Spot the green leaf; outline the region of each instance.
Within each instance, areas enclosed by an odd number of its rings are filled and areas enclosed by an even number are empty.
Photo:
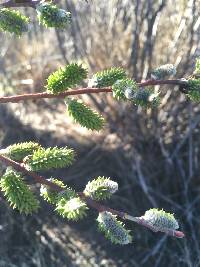
[[[91,130],[96,130],[98,131],[102,129],[105,123],[104,118],[95,111],[94,111],[84,104],[83,104],[81,100],[71,99],[67,99],[66,101],[68,114],[73,118],[75,122],[80,124],[81,126]]]
[[[50,92],[54,94],[57,94],[67,90],[68,89],[75,86],[80,84],[86,77],[87,79],[87,69],[81,66],[83,65],[79,65],[76,63],[72,63],[63,68],[61,68],[50,75],[47,80],[47,85],[46,87],[48,92]]]
[[[36,6],[37,15],[39,20],[39,23],[46,27],[53,27],[60,28],[64,28],[71,23],[71,13],[66,11],[63,9],[59,9],[57,6],[50,3],[45,3],[43,2]]]
[[[104,212],[100,212],[98,217],[97,219],[98,223],[98,227],[100,231],[104,233],[106,238],[110,240],[112,243],[117,244],[124,245],[128,244],[132,242],[132,238],[130,234],[130,231],[125,229],[124,225],[119,221],[117,220],[116,216],[109,212],[105,211]]]
[[[98,88],[111,86],[118,80],[126,78],[126,73],[124,69],[120,68],[112,67],[114,68],[112,68],[98,72],[89,80],[88,87],[98,87]]]
[[[159,67],[152,71],[151,77],[156,80],[158,80],[166,78],[170,76],[174,76],[176,73],[176,67],[172,64],[166,64],[164,65],[163,65]]]
[[[14,160],[18,161],[22,161],[25,157],[33,153],[34,151],[39,149],[40,148],[41,148],[40,144],[39,144],[35,142],[25,142],[23,143],[19,143],[8,146],[6,149],[0,150],[0,154],[3,154],[9,157]]]
[[[78,221],[76,220],[82,219],[87,215],[86,212],[88,209],[88,208],[85,202],[83,202],[73,190],[68,188],[69,189],[67,189],[59,194],[59,197],[56,205],[56,209],[55,209],[58,213],[60,215],[63,217],[68,219],[69,220]]]
[[[3,8],[1,9],[0,10],[0,30],[3,31],[16,34],[17,36],[21,36],[23,34],[21,33],[27,32],[29,27],[28,26],[29,18],[23,15],[18,11],[9,9],[7,8]]]
[[[91,181],[89,181],[85,188],[84,193],[87,197],[88,196],[93,199],[98,201],[110,198],[118,189],[118,184],[110,179],[111,178],[101,177],[97,177],[97,178]]]
[[[179,227],[178,223],[174,217],[174,215],[166,212],[163,210],[159,210],[155,208],[154,208],[145,212],[144,216],[142,216],[142,220],[143,218],[146,222],[154,227],[161,229],[170,229],[175,230],[179,228]]]
[[[63,168],[69,166],[73,163],[75,155],[74,150],[66,147],[59,148],[55,147],[51,148],[51,147],[47,149],[41,148],[36,151],[34,151],[33,155],[32,155],[25,157],[24,162],[29,170],[34,171],[47,170],[57,168]]]
[[[23,179],[20,173],[18,173],[11,168],[7,168],[6,173],[1,177],[0,184],[1,190],[3,191],[4,195],[10,204],[11,207],[18,209],[20,213],[30,214],[35,211],[37,211],[39,207],[39,203],[38,201],[23,180]]]

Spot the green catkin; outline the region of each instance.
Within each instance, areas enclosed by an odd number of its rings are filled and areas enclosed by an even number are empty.
[[[148,108],[149,107],[156,107],[158,106],[160,102],[159,93],[155,94],[153,89],[151,88],[140,88],[134,80],[126,78],[126,79],[119,80],[112,86],[113,96],[115,98],[118,100],[122,100],[126,101],[128,100],[135,104],[135,105]]]
[[[90,130],[93,130],[100,131],[103,127],[105,123],[105,121],[103,117],[95,111],[94,111],[90,108],[87,105],[83,104],[81,100],[71,99],[67,99],[66,101],[67,107],[67,111],[70,117],[71,116],[75,122],[80,124],[81,126],[86,128]]]
[[[113,95],[113,97],[117,99],[118,100],[130,100],[133,96],[136,90],[138,90],[138,86],[136,82],[137,81],[135,81],[131,79],[125,78],[127,79],[117,80],[112,87]]]
[[[142,220],[143,218],[146,222],[154,227],[161,229],[168,229],[175,230],[179,228],[179,227],[178,223],[174,217],[174,215],[166,212],[164,210],[160,210],[153,208],[155,209],[151,209],[145,212],[144,216],[142,216]]]
[[[59,194],[58,200],[56,204],[56,212],[63,217],[69,220],[76,221],[80,219],[82,219],[87,215],[86,213],[88,209],[88,208],[85,202],[83,202],[80,198],[76,193],[76,192],[69,188],[67,188],[67,189]]]
[[[119,221],[117,220],[116,216],[109,212],[105,211],[104,212],[100,212],[98,218],[97,217],[98,226],[99,230],[104,233],[106,238],[110,240],[111,242],[115,244],[124,245],[128,244],[132,242],[132,238],[130,234],[130,231],[125,229],[124,225]]]
[[[196,59],[195,68],[194,74],[196,75],[200,75],[200,57]],[[200,77],[199,76],[199,78],[200,78]]]
[[[50,3],[40,3],[40,4],[36,6],[37,15],[39,20],[39,23],[46,27],[53,27],[60,28],[64,28],[71,23],[71,13],[66,11],[63,9],[59,9],[57,6]]]
[[[120,68],[112,67],[114,68],[112,68],[98,72],[89,80],[88,87],[98,87],[98,88],[111,86],[118,80],[126,78],[126,73],[124,69]]]
[[[170,76],[174,76],[176,73],[176,67],[172,64],[166,64],[161,66],[160,66],[154,70],[153,70],[151,75],[152,79],[158,80],[166,78]]]
[[[196,79],[190,79],[188,80],[187,89],[187,95],[192,101],[197,102],[199,103],[200,101],[200,78]]]
[[[30,214],[38,210],[39,206],[39,202],[38,201],[23,180],[23,179],[20,173],[18,173],[11,168],[7,168],[6,172],[1,178],[0,183],[1,191],[2,189],[4,195],[10,204],[10,206],[14,208],[12,209],[17,209],[21,213]]]
[[[42,196],[44,200],[51,204],[56,204],[58,199],[59,193],[54,190],[53,190],[47,185],[41,185],[40,190],[40,195]],[[65,190],[66,187],[63,182],[59,180],[54,178],[51,178],[47,180],[59,186]]]
[[[118,184],[110,179],[111,178],[101,177],[97,177],[97,178],[91,181],[89,181],[85,188],[84,193],[87,197],[88,196],[93,199],[98,201],[110,198],[118,189]]]
[[[75,155],[74,150],[66,147],[59,148],[55,147],[51,148],[51,147],[47,149],[42,148],[37,150],[38,151],[34,151],[33,155],[32,155],[25,157],[24,162],[29,170],[33,171],[48,170],[56,168],[63,168],[69,166],[73,163]]]
[[[153,108],[157,107],[160,103],[160,100],[159,93],[155,94],[153,89],[151,88],[138,88],[140,89],[136,90],[131,100],[137,106],[139,106],[147,108]]]
[[[80,84],[83,80],[87,78],[87,69],[84,68],[81,64],[73,63],[59,69],[50,75],[47,80],[47,85],[46,87],[48,92],[55,94],[61,93],[66,90]]]
[[[6,149],[0,150],[0,154],[6,155],[7,156],[13,160],[20,161],[21,161],[27,156],[33,153],[34,151],[39,149],[40,148],[41,148],[40,144],[39,144],[35,142],[24,142],[22,143],[18,143],[8,146]]]
[[[22,34],[23,33],[28,31],[29,27],[28,28],[29,18],[23,15],[18,11],[16,10],[12,10],[7,8],[3,8],[1,9],[0,10],[0,30],[3,31],[16,34],[17,36],[21,36]]]

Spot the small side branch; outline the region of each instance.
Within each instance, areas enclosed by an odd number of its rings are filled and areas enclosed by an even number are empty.
[[[0,4],[0,8],[4,8],[17,7],[27,7],[36,8],[36,5],[40,3],[40,1],[36,0],[35,1],[29,0],[22,0],[24,1],[16,0],[9,0],[5,2]]]
[[[119,211],[115,210],[103,205],[96,201],[88,197],[82,192],[78,192],[79,197],[84,201],[88,204],[87,205],[95,209],[99,212],[107,211],[125,220],[129,220],[141,225],[153,231],[153,232],[157,232],[159,231],[171,236],[177,237],[178,238],[182,238],[185,236],[183,232],[169,229],[161,229],[153,226],[146,222],[143,217],[134,217],[124,212]],[[33,178],[38,183],[46,185],[53,190],[59,192],[63,191],[63,188],[57,185],[46,179],[46,178],[35,173],[27,170],[24,165],[10,159],[2,155],[0,155],[0,161],[1,161],[7,166],[11,166],[18,171],[19,171]]]

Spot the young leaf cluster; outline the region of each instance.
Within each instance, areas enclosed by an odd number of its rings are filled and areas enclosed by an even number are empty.
[[[72,99],[67,99],[66,101],[68,114],[72,117],[75,122],[80,124],[81,126],[86,128],[90,130],[94,130],[98,131],[102,129],[105,123],[104,118],[95,111],[94,111],[86,105],[80,100]]]
[[[14,10],[11,10],[7,8],[3,8],[1,9],[0,10],[0,30],[3,31],[16,34],[17,36],[21,36],[23,32],[27,32],[29,27],[28,28],[29,18],[23,15],[18,11]]]
[[[29,170],[33,171],[37,171],[46,170],[57,168],[63,168],[69,166],[73,163],[75,155],[74,150],[66,147],[59,148],[57,147],[50,148],[52,147],[46,149],[42,148],[41,148],[33,152],[33,154],[26,157],[25,156],[24,162]]]
[[[50,3],[44,3],[44,2],[37,5],[36,10],[38,15],[39,23],[46,27],[51,27],[62,28],[66,27],[70,22],[71,24],[71,13],[66,11],[63,9],[59,9],[57,6]]]
[[[18,173],[11,168],[7,168],[5,174],[1,177],[0,181],[0,185],[1,189],[4,194],[4,195],[10,204],[10,206],[14,208],[12,209],[17,209],[21,213],[30,214],[35,211],[37,211],[39,207],[39,203],[38,201],[27,185],[25,183],[20,173]]]
[[[47,80],[47,85],[46,87],[48,92],[50,92],[54,94],[63,93],[61,92],[65,91],[70,88],[80,84],[86,77],[87,79],[87,69],[86,69],[80,64],[75,63],[71,63],[63,68],[61,68],[50,75]]]

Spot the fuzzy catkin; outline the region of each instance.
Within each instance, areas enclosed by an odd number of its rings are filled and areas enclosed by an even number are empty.
[[[82,102],[83,101],[75,99],[71,99],[67,98],[66,101],[68,115],[72,117],[75,122],[80,124],[81,126],[86,128],[90,130],[94,130],[99,131],[103,128],[105,121],[103,117],[95,111],[93,110]]]
[[[49,186],[45,185],[42,184],[40,187],[40,194],[43,198],[45,200],[51,204],[56,204],[59,196],[59,193],[54,190],[52,190]],[[66,187],[62,181],[58,179],[52,178],[51,178],[47,180],[59,186],[65,190]]]
[[[20,173],[17,172],[10,167],[6,169],[6,173],[1,177],[0,182],[0,186],[3,193],[10,205],[13,209],[17,209],[21,213],[30,214],[38,210],[39,206],[39,202],[38,201],[34,195],[30,190],[29,186],[24,182],[22,177]]]
[[[53,93],[54,94],[58,94],[69,89],[70,88],[75,87],[75,86],[80,84],[87,76],[87,69],[85,68],[80,64],[75,63],[71,63],[71,64],[64,66],[66,67],[61,68],[54,72],[49,76],[47,80],[47,84],[46,89],[47,87],[47,92]]]
[[[86,195],[90,197],[95,200],[102,200],[110,198],[118,189],[118,184],[110,179],[111,178],[102,177],[100,176],[93,180],[88,182],[85,188],[84,193]]]
[[[114,68],[112,68],[98,72],[97,73],[93,75],[93,77],[89,80],[88,87],[96,87],[100,88],[103,87],[112,86],[116,81],[121,79],[126,78],[126,73],[124,69],[120,68],[112,67]]]
[[[62,148],[55,147],[51,148],[51,147],[46,149],[42,148],[35,151],[34,151],[32,155],[25,157],[24,162],[29,170],[33,171],[48,170],[56,168],[63,168],[69,166],[73,163],[75,156],[74,150],[67,147],[60,147]]]
[[[65,218],[69,220],[76,221],[84,218],[87,215],[86,211],[87,213],[88,208],[85,202],[81,200],[79,196],[77,195],[75,191],[69,188],[66,188],[65,191],[61,192],[58,196],[58,200],[56,204],[56,207],[55,211],[60,215]]]
[[[1,153],[5,155],[14,160],[18,161],[22,161],[26,156],[30,155],[35,151],[41,148],[41,145],[35,142],[30,141],[30,142],[17,143],[9,146],[5,149],[4,150],[0,150],[0,154]]]
[[[174,76],[176,73],[176,67],[172,64],[166,64],[161,66],[160,66],[154,70],[153,70],[151,75],[152,79],[158,80],[166,78],[170,76]]]
[[[16,10],[12,10],[8,8],[3,8],[1,9],[0,10],[0,30],[7,32],[16,34],[17,36],[21,36],[22,34],[23,33],[28,31],[29,27],[28,22],[29,24],[29,18],[23,15],[18,11]]]
[[[178,223],[174,217],[174,215],[166,212],[164,210],[160,210],[153,208],[155,209],[151,209],[145,212],[144,216],[141,217],[148,223],[154,227],[161,229],[168,229],[175,230],[179,228],[179,227]]]
[[[104,212],[100,212],[98,218],[97,218],[99,230],[104,233],[106,238],[110,240],[111,242],[115,244],[124,245],[128,244],[132,242],[132,238],[130,234],[130,231],[125,229],[124,225],[119,221],[117,220],[116,216],[109,212],[105,211]]]
[[[42,2],[36,6],[36,10],[38,15],[39,23],[46,27],[51,27],[62,28],[66,27],[70,22],[71,24],[71,13],[66,11],[63,9],[59,9],[57,6],[50,3],[46,3]]]
[[[138,90],[138,86],[136,82],[137,81],[127,78],[119,80],[118,80],[113,84],[112,89],[113,93],[113,97],[117,99],[118,100],[130,100],[131,95],[134,96],[135,91]]]
[[[187,95],[192,101],[197,102],[199,103],[200,101],[200,78],[198,79],[189,79],[188,82],[187,91]]]

